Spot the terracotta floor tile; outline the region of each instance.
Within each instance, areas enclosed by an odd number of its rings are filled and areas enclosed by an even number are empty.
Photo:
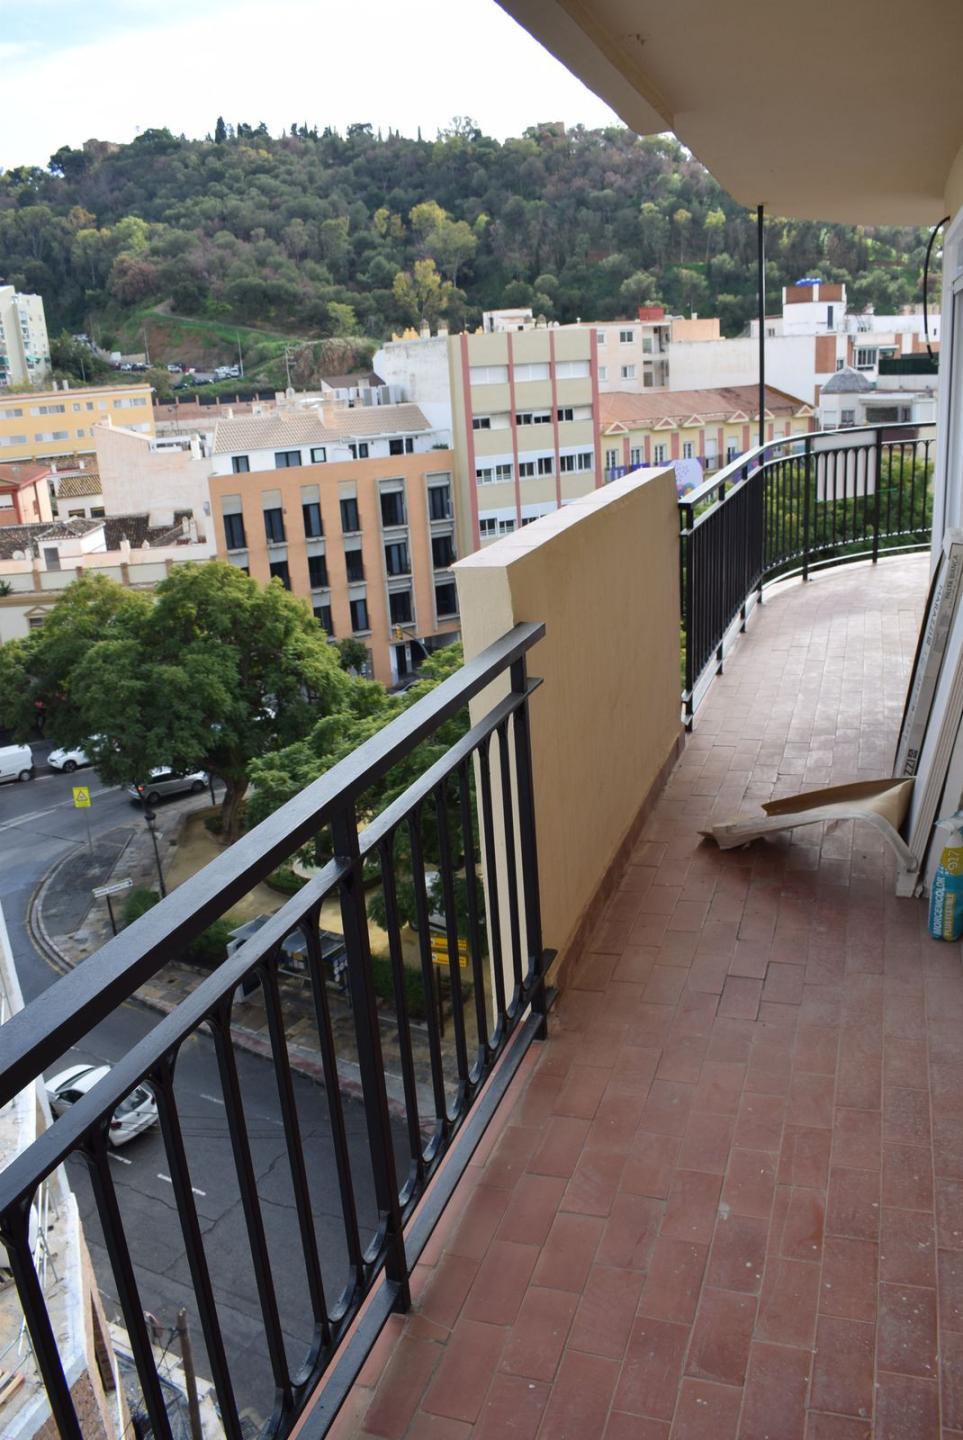
[[[823,1192],[810,1189],[794,1189],[783,1194],[784,1204],[780,1229],[776,1240],[779,1254],[785,1258],[815,1263],[821,1258],[825,1220],[825,1196]]]
[[[432,1322],[449,1329],[453,1327],[477,1273],[479,1262],[450,1253],[445,1255],[434,1269],[432,1276],[418,1305],[419,1312]]]
[[[806,1433],[806,1440],[873,1440],[872,1423],[868,1420],[834,1415],[813,1411],[809,1411]]]
[[[653,1249],[639,1305],[640,1314],[659,1319],[688,1324],[695,1314],[708,1254],[708,1248],[660,1236]]]
[[[940,1435],[938,1383],[934,1380],[926,1380],[903,1375],[880,1373],[878,1381],[876,1404],[876,1421],[875,1440],[929,1440]]]
[[[770,945],[763,941],[747,941],[739,940],[736,944],[735,950],[730,960],[729,973],[735,976],[763,980],[765,976],[769,961]]]
[[[716,1014],[718,1003],[718,996],[710,992],[697,992],[693,990],[683,992],[672,1021],[673,1033],[681,1035],[709,1035]]]
[[[735,1440],[742,1401],[742,1389],[685,1377],[680,1388],[679,1399],[671,1432],[672,1440]]]
[[[715,1290],[706,1286],[703,1291],[693,1327],[686,1366],[687,1375],[740,1387],[744,1382],[756,1312],[756,1297],[723,1290]]]
[[[386,1440],[402,1440],[436,1365],[445,1352],[437,1345],[403,1336],[398,1343],[364,1419],[365,1429],[369,1434],[382,1437]]]
[[[488,1249],[469,1292],[462,1311],[463,1317],[493,1325],[511,1325],[514,1321],[539,1255],[538,1246],[496,1239]]]
[[[578,1305],[578,1297],[568,1292],[532,1286],[526,1292],[514,1325],[509,1333],[501,1361],[503,1371],[538,1381],[552,1381]]]
[[[806,1397],[810,1379],[811,1357],[809,1351],[754,1341],[751,1347],[749,1368],[738,1440],[804,1440]]]
[[[478,1261],[482,1259],[498,1228],[509,1200],[509,1195],[507,1191],[480,1184],[475,1187],[465,1204],[462,1218],[447,1246],[448,1252]]]
[[[706,1275],[706,1285],[758,1295],[762,1283],[767,1249],[768,1223],[765,1219],[735,1215],[720,1216],[716,1224]]]
[[[874,1242],[840,1237],[826,1237],[824,1248],[819,1305],[820,1312],[827,1315],[874,1323],[876,1318],[878,1247]]]
[[[939,1250],[937,1258],[937,1265],[940,1317],[941,1325],[945,1331],[963,1332],[963,1256],[960,1252]]]
[[[596,1260],[600,1264],[643,1272],[647,1269],[660,1229],[665,1209],[664,1203],[647,1196],[637,1196],[623,1191],[615,1199],[605,1224],[596,1254]]]
[[[762,980],[729,974],[723,986],[718,1013],[722,1016],[731,1018],[753,1020],[757,1019],[763,986]]]
[[[744,1064],[721,1062],[706,1060],[703,1065],[699,1081],[696,1086],[693,1098],[693,1110],[721,1115],[732,1116],[737,1113],[740,1097],[745,1080],[746,1068]]]
[[[602,1440],[669,1440],[670,1428],[669,1423],[613,1411],[609,1417]]]
[[[848,1168],[875,1169],[881,1165],[881,1117],[879,1111],[854,1110],[837,1107],[834,1119],[832,1162]]]
[[[900,1208],[932,1211],[934,1206],[933,1177],[931,1153],[928,1148],[883,1144],[882,1182],[882,1203]]]
[[[482,1184],[490,1188],[511,1189],[520,1174],[524,1172],[527,1163],[540,1138],[540,1130],[533,1125],[507,1125],[485,1166]],[[542,1078],[536,1074],[530,1084],[529,1089]],[[550,1092],[555,1093],[556,1087],[552,1084]]]
[[[762,1151],[748,1150],[733,1150],[722,1190],[722,1200],[732,1213],[760,1218],[769,1218],[775,1185],[775,1169],[773,1159]]]
[[[630,1193],[658,1198],[666,1198],[682,1142],[681,1137],[638,1130],[625,1162],[620,1181],[620,1188]]]
[[[575,1064],[571,1066],[564,1084],[558,1094],[553,1107],[555,1114],[589,1120],[593,1119],[612,1074],[607,1068]]]
[[[574,1350],[565,1350],[540,1432],[540,1440],[580,1440],[583,1436],[601,1434],[618,1377],[618,1364],[612,1360]]]
[[[834,1165],[831,1170],[827,1200],[826,1232],[833,1234],[875,1240],[879,1237],[880,1215],[880,1176],[873,1171],[848,1170]]]
[[[694,1085],[698,1081],[709,1042],[709,1036],[682,1036],[669,1039],[662,1051],[656,1074],[658,1079]]]
[[[883,1133],[886,1141],[916,1145],[930,1143],[930,1096],[927,1090],[891,1085],[885,1085],[884,1090],[884,1113]]]
[[[585,1149],[621,1149],[627,1153],[638,1131],[645,1104],[645,1098],[631,1082],[620,1079],[611,1081],[602,1100],[585,1142]]]
[[[605,1225],[604,1221],[596,1217],[586,1215],[558,1213],[534,1269],[533,1284],[571,1291],[580,1292],[590,1271]]]
[[[590,1129],[589,1121],[568,1117],[558,1116],[550,1120],[543,1129],[543,1139],[528,1161],[526,1168],[532,1172],[566,1178],[571,1176]]]
[[[963,1431],[963,1334],[950,1332],[941,1335],[941,1369],[940,1378],[942,1402],[942,1418],[944,1427]],[[944,1436],[949,1432],[944,1428]]]
[[[777,1174],[778,1184],[822,1189],[828,1184],[831,1146],[831,1131],[793,1126],[785,1126]]]
[[[643,1279],[641,1272],[596,1264],[591,1271],[581,1296],[568,1341],[571,1348],[620,1360],[624,1352],[637,1310]]]
[[[484,1402],[478,1423],[472,1432],[473,1440],[533,1440],[541,1422],[550,1394],[550,1386],[512,1375],[500,1374],[495,1376]]]
[[[674,1175],[661,1228],[663,1235],[708,1246],[713,1234],[722,1182],[720,1177],[696,1171],[680,1170]]]
[[[671,967],[657,964],[650,973],[643,992],[643,1000],[647,1003],[662,1005],[674,1005],[685,987],[686,971],[678,967]]]
[[[755,1337],[779,1345],[809,1349],[814,1339],[820,1283],[820,1266],[772,1256],[766,1268],[757,1315]]]
[[[457,1324],[430,1386],[421,1403],[421,1408],[427,1412],[473,1424],[477,1419],[497,1365],[505,1339],[505,1331],[498,1325],[486,1324],[463,1318]]]
[[[936,1245],[932,1218],[925,1212],[903,1211],[884,1206],[881,1213],[879,1260],[879,1277],[882,1282],[928,1287],[936,1285]]]
[[[512,1192],[497,1232],[498,1239],[533,1245],[543,1244],[566,1189],[566,1182],[560,1178],[529,1173],[521,1176]]]
[[[734,1138],[734,1144],[741,1149],[757,1149],[779,1153],[782,1143],[786,1103],[781,1096],[767,1095],[745,1090],[740,1099]]]
[[[680,1168],[703,1171],[710,1174],[722,1175],[726,1171],[735,1125],[734,1118],[708,1112],[692,1112],[678,1154],[678,1164]]]
[[[815,1408],[863,1418],[871,1416],[873,1401],[875,1327],[870,1324],[823,1316],[818,1319],[810,1404]]]
[[[763,989],[762,1000],[770,1002],[798,1005],[802,1001],[805,970],[804,965],[778,963],[772,962],[768,967]]]
[[[566,1211],[602,1216],[607,1216],[610,1212],[617,1193],[626,1157],[621,1151],[595,1150],[584,1150],[566,1187],[559,1208]]]
[[[652,1085],[641,1115],[639,1129],[669,1135],[680,1136],[684,1134],[693,1100],[695,1086],[656,1080]]]
[[[614,1409],[665,1421],[671,1420],[675,1408],[689,1337],[688,1327],[642,1316],[634,1322],[613,1403]],[[586,1430],[580,1440],[594,1432]]]
[[[787,1124],[800,1127],[831,1129],[833,1121],[834,1082],[831,1076],[820,1075],[794,1070],[791,1077],[786,1118]]]
[[[880,1368],[929,1379],[937,1376],[937,1303],[935,1290],[896,1285],[880,1284],[879,1289],[879,1308],[877,1361]]]

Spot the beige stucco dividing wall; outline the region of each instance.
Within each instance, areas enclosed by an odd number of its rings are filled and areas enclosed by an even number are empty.
[[[529,672],[545,681],[530,703],[544,945],[564,952],[680,737],[678,510],[673,475],[663,470],[646,478],[628,476],[582,498],[458,562],[455,568],[466,658],[471,658],[518,622],[544,621],[547,634],[529,655]],[[473,702],[473,719],[479,719],[507,689],[507,682],[490,688]]]

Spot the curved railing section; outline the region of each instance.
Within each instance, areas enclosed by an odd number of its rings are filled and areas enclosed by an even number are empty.
[[[864,558],[876,562],[880,554],[928,548],[931,538],[935,428],[934,424],[887,424],[816,432],[773,440],[749,450],[680,499],[683,668],[683,707],[688,724],[713,676],[721,672],[729,641],[744,625],[766,582]]]

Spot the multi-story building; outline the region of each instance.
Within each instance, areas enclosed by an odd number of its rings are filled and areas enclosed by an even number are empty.
[[[618,391],[640,393],[644,390],[664,388],[669,385],[669,351],[673,320],[660,305],[639,307],[637,319],[608,322],[594,326],[598,345],[598,380],[600,393]]]
[[[662,466],[677,461],[695,461],[708,473],[730,462],[756,442],[758,435],[758,390],[752,386],[694,391],[670,391],[651,394],[607,394],[600,400],[600,444],[603,450],[604,479],[608,481],[643,466]],[[773,387],[766,387],[766,439],[809,432],[815,428],[813,407]]]
[[[38,295],[18,293],[12,285],[0,285],[0,387],[34,385],[42,383],[50,370],[50,352],[42,298]]]
[[[213,433],[183,433],[177,436],[164,436],[141,433],[114,423],[109,413],[105,421],[95,426],[96,466],[105,514],[127,513],[146,504],[155,510],[192,510],[201,537],[210,535],[210,495],[208,483],[212,464]]]
[[[0,463],[0,526],[21,525],[52,520],[51,492],[51,467],[43,463]]]
[[[0,395],[0,461],[40,459],[95,452],[94,425],[110,417],[123,422],[128,429],[154,434],[154,423],[151,388],[148,384],[133,384],[73,389],[64,381],[61,386],[48,391]]]
[[[875,381],[849,367],[843,367],[820,390],[818,409],[819,428],[826,431],[871,425],[902,424],[913,426],[934,423],[937,411],[936,376],[932,376],[928,385],[925,377],[912,376],[885,377]]]
[[[217,552],[265,584],[273,577],[310,603],[316,617],[333,640],[354,636],[369,648],[373,676],[387,685],[396,683],[412,671],[423,654],[458,636],[459,624],[456,591],[450,568],[457,554],[454,517],[454,461],[449,432],[432,426],[415,404],[280,411],[265,416],[219,421],[215,434],[210,491]]]

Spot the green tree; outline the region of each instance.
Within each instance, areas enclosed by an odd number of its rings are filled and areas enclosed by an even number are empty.
[[[26,664],[29,676],[28,696],[47,702],[52,736],[67,744],[95,737],[93,757],[105,781],[119,783],[143,777],[157,764],[204,768],[223,781],[222,833],[228,842],[237,837],[252,760],[267,750],[306,734],[317,717],[342,706],[351,683],[305,605],[274,582],[263,588],[232,565],[213,562],[178,566],[151,597],[89,573],[73,583],[55,605],[43,628],[30,638]]]
[[[412,324],[417,324],[423,318],[433,325],[446,310],[455,288],[438,274],[434,259],[416,260],[411,272],[398,272],[395,276],[392,289],[396,301],[405,318]]]
[[[683,207],[679,207],[674,211],[672,219],[679,236],[679,263],[684,263],[685,256],[684,252],[685,242],[692,219],[692,213]]]
[[[218,116],[217,119],[214,132],[214,142],[219,145],[225,143],[227,136],[226,128],[224,120],[222,116]]]
[[[708,262],[710,245],[718,246],[724,236],[726,224],[725,212],[719,208],[708,211],[704,219],[705,247],[705,258]]]

